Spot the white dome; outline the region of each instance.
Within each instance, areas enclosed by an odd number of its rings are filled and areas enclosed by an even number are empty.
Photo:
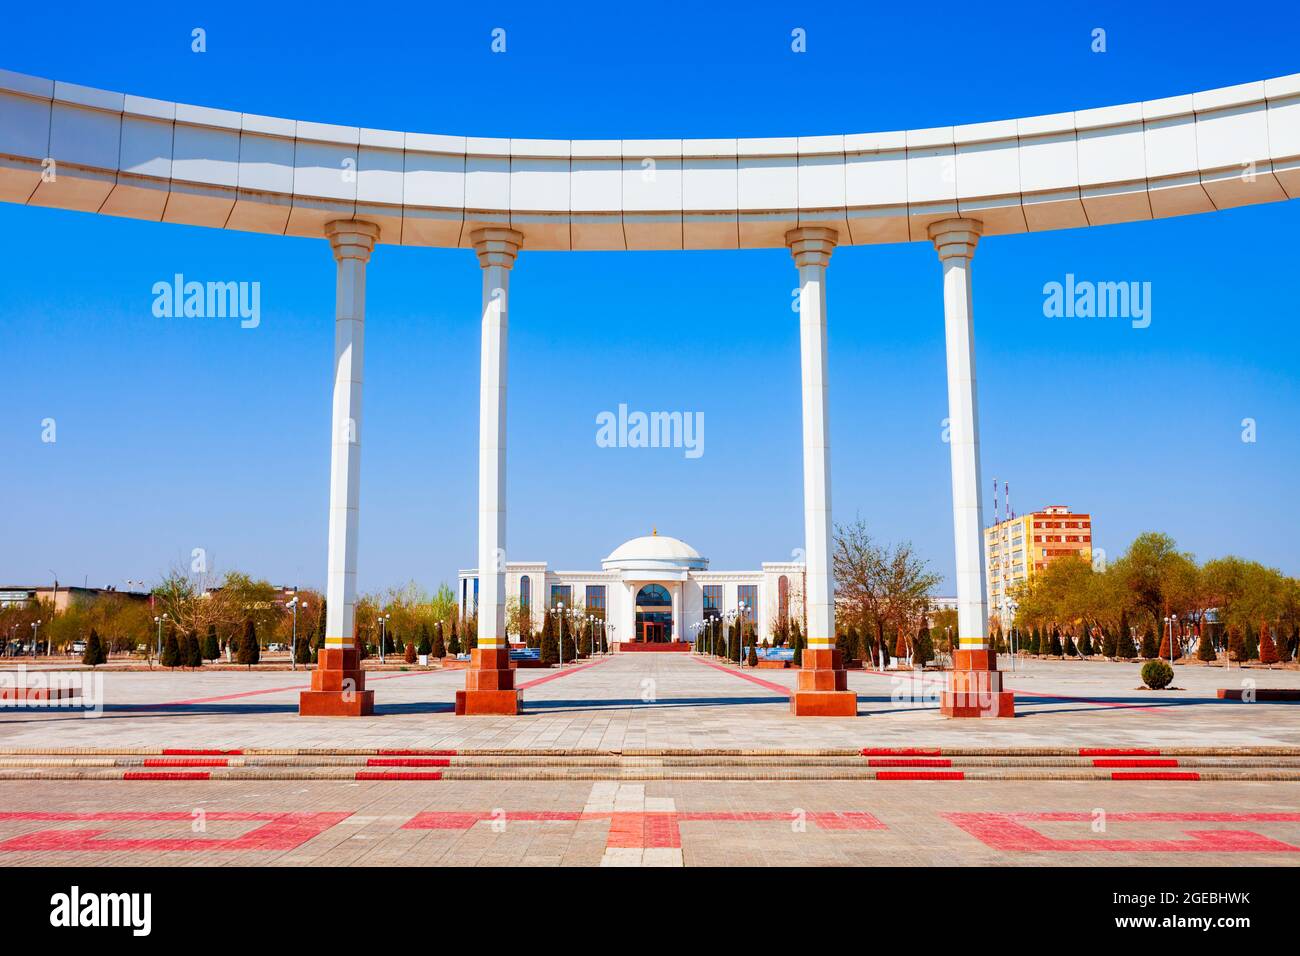
[[[692,569],[701,569],[707,566],[707,561],[693,548],[678,538],[656,534],[631,539],[622,544],[603,560],[602,564],[608,569],[643,567],[672,567]]]

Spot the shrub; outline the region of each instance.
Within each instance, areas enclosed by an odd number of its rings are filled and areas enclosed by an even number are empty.
[[[1259,658],[1262,664],[1270,665],[1278,662],[1279,656],[1267,622],[1261,624]]]
[[[434,633],[431,651],[431,656],[440,659],[446,656],[447,651],[441,627],[436,627]]]
[[[1166,661],[1158,659],[1153,659],[1144,664],[1141,670],[1141,677],[1143,681],[1149,688],[1157,690],[1167,687],[1172,681],[1174,674],[1172,666]]]
[[[1208,626],[1203,626],[1198,644],[1197,656],[1200,661],[1207,662],[1214,662],[1217,658],[1214,643]]]
[[[791,639],[793,647],[793,665],[799,668],[802,664],[802,656],[805,643],[805,639],[801,629],[796,629]]]
[[[294,649],[294,663],[305,665],[310,663],[312,659],[312,649],[310,640],[307,635],[300,635],[297,639]]]
[[[747,663],[749,667],[757,667],[758,663],[758,658],[756,650],[756,645],[751,643],[748,648]]]
[[[847,663],[860,657],[858,637],[856,630],[850,628],[848,632],[840,635],[837,639],[837,647],[840,651],[844,662]]]
[[[237,663],[250,667],[258,663],[260,659],[260,645],[255,624],[251,618],[246,623],[244,636],[239,642],[237,658]]]

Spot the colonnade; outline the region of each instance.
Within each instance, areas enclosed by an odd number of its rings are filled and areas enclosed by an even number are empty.
[[[959,638],[951,684],[942,696],[941,712],[950,717],[1012,716],[1012,693],[1003,690],[988,636],[970,265],[983,228],[979,220],[955,218],[933,222],[928,231],[942,265]],[[309,690],[301,694],[302,715],[365,715],[373,711],[373,691],[366,691],[355,644],[355,616],[365,310],[365,269],[380,229],[364,221],[333,221],[325,227],[337,262],[335,361],[332,432],[327,637]],[[855,716],[857,695],[848,688],[842,656],[836,648],[828,407],[826,275],[839,236],[833,228],[802,226],[784,235],[798,271],[802,406],[807,644],[790,707],[796,716]],[[510,664],[506,628],[506,436],[509,276],[525,237],[513,229],[494,227],[475,230],[470,237],[482,270],[478,521],[479,639],[455,706],[458,714],[518,714],[521,702]]]

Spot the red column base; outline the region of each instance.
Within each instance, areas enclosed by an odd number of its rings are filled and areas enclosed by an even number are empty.
[[[940,709],[942,716],[954,718],[995,718],[1014,717],[1014,693],[1002,689],[1002,674],[996,668],[996,656],[986,650],[972,651],[960,650],[955,653],[951,688],[941,693]]]
[[[300,692],[299,716],[355,717],[373,715],[374,692],[365,690],[365,681],[356,649],[326,648],[319,651],[317,668],[312,672],[311,690]]]
[[[471,651],[470,667],[466,670],[466,688],[456,693],[455,713],[459,715],[516,715],[520,713],[522,700],[520,692],[515,689],[515,670],[511,667],[508,648],[476,648]]]
[[[804,649],[795,692],[791,696],[791,713],[795,716],[853,717],[857,715],[857,694],[847,688],[847,675],[840,652],[832,649]]]

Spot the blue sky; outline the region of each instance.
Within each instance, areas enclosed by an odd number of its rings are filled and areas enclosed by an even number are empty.
[[[258,113],[374,127],[493,136],[584,138],[790,135],[914,128],[1022,116],[1165,96],[1300,71],[1293,4],[1233,17],[1185,12],[1168,19],[1119,4],[950,5],[871,10],[856,4],[746,4],[742,15],[692,5],[605,5],[559,14],[505,4],[401,7],[314,4],[310,19],[251,4],[134,4],[56,16],[28,4],[6,12],[0,67],[114,90]],[[220,571],[237,567],[282,583],[324,583],[334,267],[325,243],[0,205],[5,267],[0,272],[0,493],[0,583],[149,580],[201,546]],[[1207,216],[985,240],[973,264],[984,477],[1009,480],[1020,512],[1059,502],[1093,513],[1098,545],[1116,555],[1141,530],[1163,529],[1200,557],[1241,552],[1296,574],[1300,320],[1292,241],[1300,206],[1286,202]],[[523,253],[512,278],[509,434],[509,557],[591,568],[620,541],[652,528],[688,539],[720,569],[785,559],[802,541],[798,339],[788,252]],[[369,271],[360,580],[366,590],[412,578],[432,587],[474,562],[480,272],[470,251],[381,247]],[[828,274],[834,512],[840,522],[862,515],[885,540],[909,538],[945,577],[953,566],[940,273],[932,248],[910,244],[838,249]],[[150,286],[174,275],[262,282],[262,325],[154,318]],[[634,409],[703,411],[706,454],[690,461],[678,450],[597,448],[594,416],[625,401]],[[1042,285],[1065,276],[1152,283],[1153,323],[1044,319]],[[207,29],[208,53],[190,53],[190,30]],[[489,52],[493,27],[507,29],[507,54]],[[808,53],[790,52],[792,28],[807,30]],[[1089,51],[1093,27],[1107,30],[1107,53]],[[1257,420],[1258,441],[1241,442],[1241,419]],[[57,443],[40,441],[44,418],[57,420]]]

